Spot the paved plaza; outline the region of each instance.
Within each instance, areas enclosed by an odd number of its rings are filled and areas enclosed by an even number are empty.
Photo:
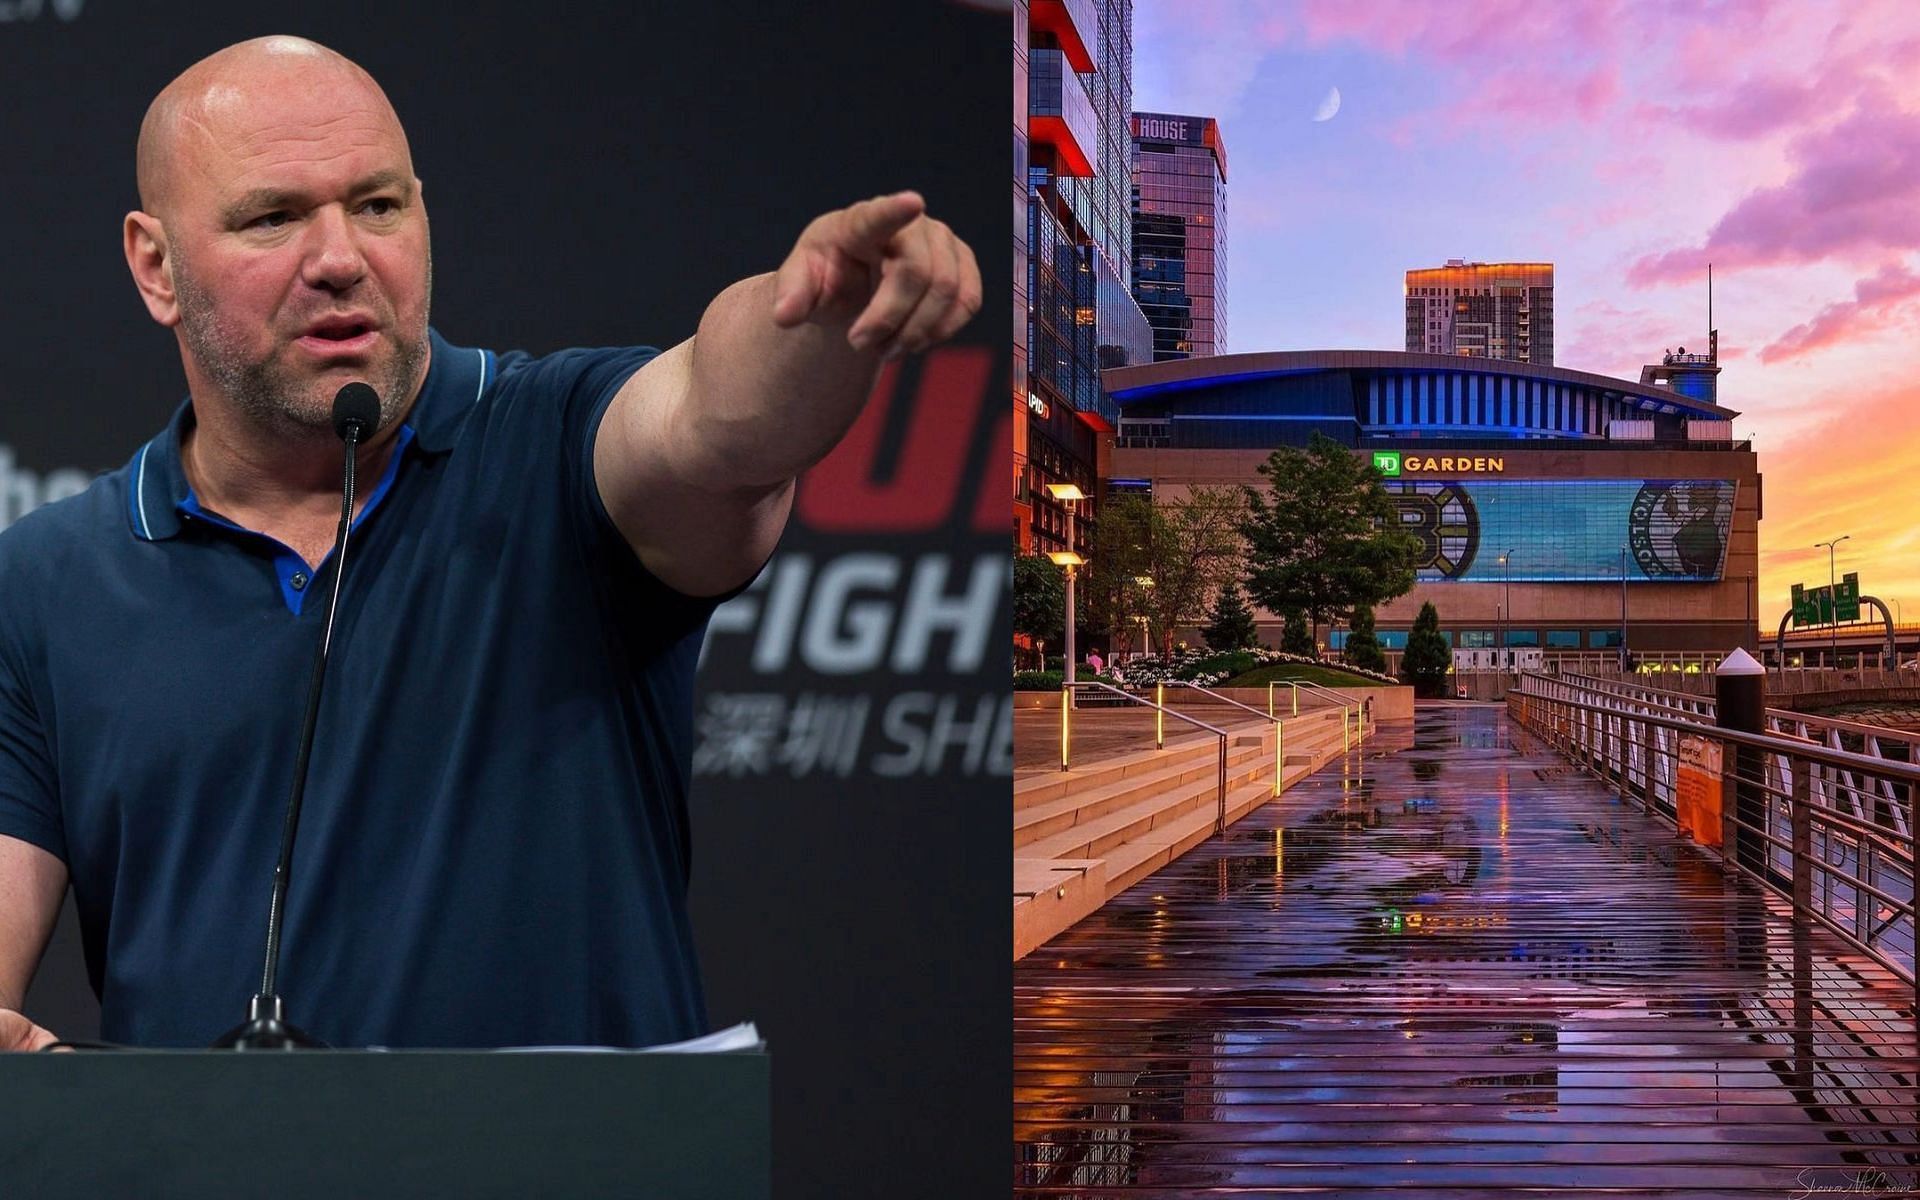
[[[1527,1195],[1688,1196],[1904,1195],[1918,1185],[1913,989],[1822,932],[1795,935],[1783,903],[1721,873],[1712,859],[1520,730],[1499,706],[1424,706],[1395,743],[1391,726],[1359,756],[1335,763],[1113,900],[1015,965],[1015,1193],[1088,1199],[1282,1194],[1494,1197]]]

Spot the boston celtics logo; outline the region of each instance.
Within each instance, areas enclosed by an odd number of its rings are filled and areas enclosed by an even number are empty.
[[[1718,579],[1722,567],[1735,494],[1735,482],[1722,480],[1648,481],[1642,485],[1630,505],[1628,540],[1635,561],[1648,579]]]

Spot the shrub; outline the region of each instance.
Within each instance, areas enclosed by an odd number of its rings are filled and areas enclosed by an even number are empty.
[[[1447,675],[1451,667],[1451,654],[1445,641],[1440,635],[1437,611],[1429,601],[1423,605],[1409,635],[1408,643],[1402,659],[1402,675],[1415,689],[1417,696],[1432,698],[1446,695]]]

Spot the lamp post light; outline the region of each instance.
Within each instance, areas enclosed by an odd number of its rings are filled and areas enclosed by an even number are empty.
[[[1075,523],[1078,502],[1087,497],[1075,484],[1049,483],[1047,488],[1052,497],[1064,504],[1067,516],[1067,550],[1063,552],[1049,552],[1049,558],[1066,571],[1064,678],[1069,694],[1075,681],[1076,654],[1075,643],[1075,585],[1076,569],[1086,561],[1076,552]]]
[[[1850,539],[1850,535],[1843,535],[1838,538],[1815,544],[1815,548],[1826,547],[1829,551],[1830,580],[1829,589],[1829,601],[1832,606],[1832,622],[1830,626],[1830,666],[1834,669],[1838,669],[1837,648],[1837,626],[1839,621],[1837,598],[1834,588],[1835,582],[1834,551],[1838,543]]]

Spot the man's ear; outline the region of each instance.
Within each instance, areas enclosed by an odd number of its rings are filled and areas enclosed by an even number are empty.
[[[123,249],[130,272],[152,319],[163,326],[172,327],[179,322],[179,305],[172,278],[169,246],[164,228],[157,216],[134,210],[125,216],[123,226]]]

